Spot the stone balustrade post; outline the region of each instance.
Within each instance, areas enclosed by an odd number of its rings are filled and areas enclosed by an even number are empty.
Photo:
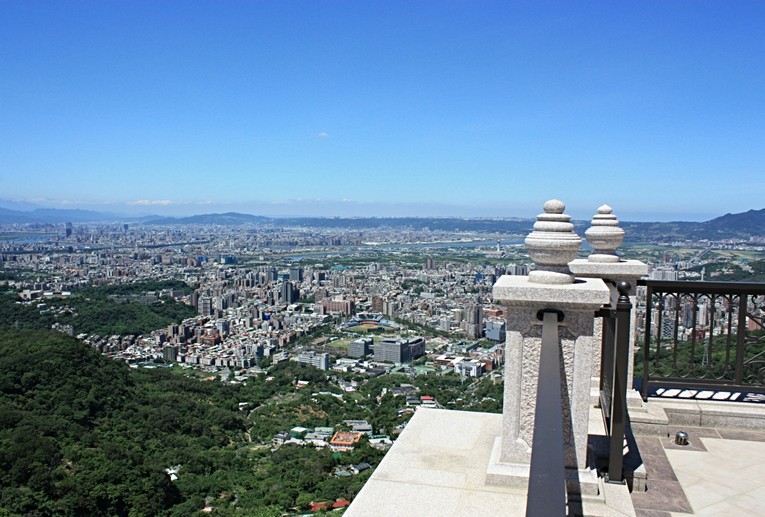
[[[536,268],[527,276],[502,276],[493,287],[494,300],[506,307],[507,327],[503,421],[502,435],[496,439],[487,472],[487,483],[522,487],[527,483],[532,448],[545,445],[533,443],[535,413],[542,327],[537,317],[538,311],[552,309],[563,312],[563,319],[559,322],[562,414],[564,443],[564,462],[568,482],[582,493],[598,494],[597,474],[587,468],[587,443],[590,402],[590,382],[595,351],[600,349],[600,343],[593,340],[595,312],[610,299],[609,289],[600,278],[575,279],[568,265],[576,256],[582,241],[573,231],[573,226],[562,202],[552,199],[546,203],[525,243]]]
[[[633,408],[642,406],[642,400],[633,387],[634,356],[636,333],[636,281],[648,274],[648,265],[640,261],[623,259],[616,254],[616,249],[622,244],[624,237],[624,230],[619,227],[619,223],[610,206],[602,205],[592,219],[591,226],[584,234],[593,251],[587,259],[578,259],[571,261],[568,265],[571,271],[579,278],[599,278],[605,281],[611,292],[611,304],[614,308],[619,295],[615,285],[620,281],[628,281],[632,287],[629,294],[632,305],[627,380],[628,405]],[[595,386],[600,375],[601,348],[596,346],[596,353],[593,359],[592,377]],[[595,329],[595,339],[599,344],[602,337],[602,320],[597,319]]]

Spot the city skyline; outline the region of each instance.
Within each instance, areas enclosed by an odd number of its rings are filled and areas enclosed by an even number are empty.
[[[170,2],[10,2],[0,5],[0,168],[2,207],[27,209],[35,207],[80,208],[125,214],[185,215],[231,211],[270,216],[401,216],[534,217],[548,198],[561,198],[574,218],[587,219],[601,203],[609,203],[621,220],[707,220],[723,214],[762,208],[765,165],[765,39],[760,33],[765,4],[752,2],[586,3],[428,2]]]

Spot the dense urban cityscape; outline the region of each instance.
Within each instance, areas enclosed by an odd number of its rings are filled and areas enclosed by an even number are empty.
[[[528,275],[534,267],[520,234],[458,229],[321,226],[150,224],[122,223],[11,224],[2,228],[0,254],[5,324],[18,330],[48,326],[109,358],[146,372],[175,371],[191,382],[238,387],[236,407],[243,418],[236,433],[241,447],[270,464],[281,454],[294,455],[307,448],[339,456],[318,470],[315,478],[269,496],[262,481],[256,490],[235,489],[237,499],[245,494],[256,499],[246,503],[208,497],[201,503],[190,496],[200,479],[196,464],[167,451],[164,469],[172,484],[187,494],[186,504],[220,512],[228,508],[258,509],[265,515],[345,508],[419,407],[501,412],[506,325],[504,308],[492,299],[492,287],[502,275]],[[719,278],[737,274],[752,278],[760,273],[764,249],[757,234],[741,239],[632,243],[621,251],[649,263],[651,278],[665,280]],[[719,299],[703,298],[660,307],[652,320],[658,334],[683,340],[719,337],[735,309]],[[638,290],[636,318],[638,333],[645,323],[645,295]],[[239,479],[252,475],[240,470]]]
[[[765,173],[765,2],[559,2],[348,0],[130,2],[4,0],[0,7],[0,517],[116,516],[347,517],[480,517],[497,515],[635,517],[763,514],[765,495]]]
[[[6,230],[0,252],[4,272],[19,275],[5,283],[19,292],[24,302],[46,310],[46,300],[63,300],[82,287],[177,279],[190,287],[112,298],[118,301],[156,302],[166,295],[195,309],[197,316],[141,336],[86,336],[71,326],[58,326],[108,355],[134,364],[162,359],[190,366],[229,368],[238,372],[259,372],[258,361],[269,356],[274,363],[289,357],[322,367],[358,371],[379,368],[377,362],[405,364],[429,351],[452,352],[457,342],[484,341],[484,347],[461,345],[473,354],[439,356],[438,363],[475,377],[502,364],[502,349],[493,345],[504,342],[505,327],[501,308],[492,303],[491,288],[501,274],[527,275],[531,264],[518,235],[488,235],[479,233],[375,228],[370,229],[197,226],[66,225]],[[665,243],[651,252],[638,248],[634,250],[652,267],[651,278],[668,280],[702,278],[709,263],[717,274],[727,266],[752,272],[745,258],[763,252],[765,248],[751,239],[744,241]],[[381,342],[359,354],[349,351],[350,331],[371,328],[401,333],[411,327],[442,338],[411,353],[399,351],[395,361]],[[732,252],[725,261],[713,251],[742,250],[743,256]],[[333,329],[334,337],[310,337],[321,329]],[[335,357],[353,355],[357,361],[335,361]]]

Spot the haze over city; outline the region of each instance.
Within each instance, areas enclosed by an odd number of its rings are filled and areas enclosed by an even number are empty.
[[[128,214],[185,215],[229,210],[263,215],[376,216],[534,216],[549,197],[562,198],[573,216],[588,219],[599,204],[610,203],[622,220],[703,220],[727,213],[761,208],[765,166],[765,39],[762,34],[765,2],[398,2],[185,2],[5,1],[0,8],[0,207],[28,209],[37,207],[82,208]]]

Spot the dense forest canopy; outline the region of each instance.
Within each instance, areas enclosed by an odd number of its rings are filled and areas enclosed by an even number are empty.
[[[35,512],[39,515],[103,515],[158,514],[192,499],[179,484],[172,484],[164,469],[182,462],[190,473],[209,473],[214,469],[207,451],[215,447],[224,448],[245,431],[244,418],[232,409],[236,399],[232,390],[225,386],[212,386],[164,371],[140,372],[104,357],[77,340],[53,331],[13,331],[0,331],[0,475],[3,509],[14,515]]]
[[[355,374],[328,374],[313,367],[288,361],[271,366],[267,375],[251,377],[244,383],[204,382],[208,374],[179,368],[134,369],[104,356],[77,339],[50,329],[54,323],[71,324],[77,331],[105,334],[145,333],[181,319],[194,310],[168,297],[152,303],[114,299],[169,289],[189,289],[185,285],[143,282],[121,286],[85,288],[64,299],[49,299],[23,303],[15,292],[0,293],[0,515],[150,515],[189,516],[207,507],[219,515],[278,516],[288,511],[305,510],[312,501],[352,500],[373,470],[346,477],[335,476],[333,471],[366,461],[374,468],[385,454],[363,438],[354,450],[342,454],[289,444],[273,450],[270,442],[275,433],[299,426],[344,428],[344,419],[367,419],[376,432],[396,436],[411,415],[400,411],[406,401],[386,390],[408,382],[454,409],[500,412],[502,403],[502,385],[489,382],[477,383],[469,389],[459,377],[427,375],[415,379],[394,374],[371,379]],[[358,382],[358,391],[349,394],[339,387],[339,380]],[[296,388],[296,380],[308,381],[308,388]],[[171,479],[166,469],[176,469],[177,479]]]
[[[190,293],[190,287],[183,282],[171,281],[147,281],[129,284],[89,287],[73,293],[71,297],[36,300],[23,305],[18,295],[14,293],[0,293],[0,327],[11,327],[23,329],[36,329],[49,328],[55,323],[73,326],[75,334],[82,333],[104,335],[132,335],[145,334],[168,325],[196,315],[196,310],[169,297],[157,297],[155,301],[136,300],[115,298],[120,296],[141,295],[151,292],[158,293],[164,289],[175,289]],[[40,303],[44,303],[46,308],[41,308]]]
[[[209,505],[219,514],[278,515],[289,508],[304,507],[313,500],[352,499],[372,471],[348,478],[334,477],[332,471],[335,466],[363,462],[377,465],[384,454],[363,441],[354,451],[339,455],[310,447],[284,446],[273,453],[269,445],[273,433],[300,424],[338,426],[345,418],[369,418],[376,428],[391,428],[404,422],[390,394],[377,400],[372,394],[405,378],[380,379],[369,383],[355,400],[340,401],[329,395],[317,395],[315,390],[327,393],[340,391],[320,370],[291,362],[276,365],[270,377],[260,376],[247,385],[205,381],[180,369],[134,369],[105,357],[75,339],[52,330],[0,330],[0,488],[2,495],[1,515],[190,515]],[[312,389],[298,391],[293,385],[296,379],[309,381]],[[164,469],[179,466],[179,479],[171,481]],[[242,401],[252,410],[239,409]]]

